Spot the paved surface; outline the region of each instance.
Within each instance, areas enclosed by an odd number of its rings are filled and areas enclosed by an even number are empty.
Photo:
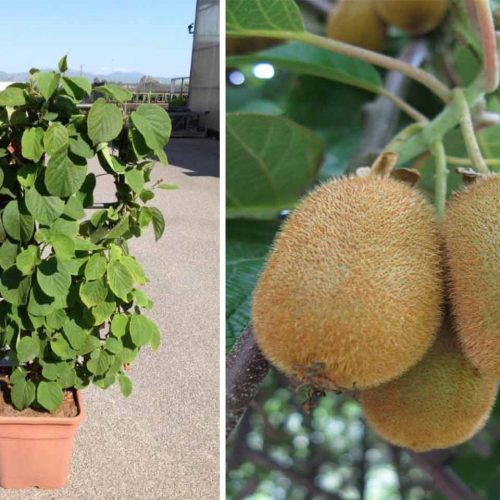
[[[175,191],[158,191],[155,205],[163,210],[166,220],[166,233],[157,245],[151,235],[131,244],[132,250],[143,265],[150,279],[147,291],[156,303],[151,315],[160,325],[163,337],[161,349],[154,354],[145,348],[132,366],[133,394],[126,400],[115,386],[105,391],[93,387],[84,392],[87,418],[77,435],[68,488],[59,492],[35,490],[14,491],[0,490],[0,500],[58,499],[107,500],[219,499],[219,215],[218,142],[208,139],[174,139],[167,148],[171,167],[157,167],[155,176],[178,185],[180,189]],[[103,184],[100,188],[101,201],[105,201],[109,186]]]

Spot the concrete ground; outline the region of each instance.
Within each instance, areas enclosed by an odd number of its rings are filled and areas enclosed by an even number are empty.
[[[92,387],[84,392],[87,419],[77,434],[68,486],[62,491],[25,490],[21,491],[0,490],[1,500],[61,499],[102,500],[219,499],[219,169],[218,142],[210,139],[173,139],[167,148],[171,167],[156,167],[155,177],[180,186],[176,191],[158,191],[154,204],[164,211],[166,222],[165,236],[156,244],[150,232],[142,241],[131,242],[131,249],[143,265],[150,280],[146,290],[156,303],[150,316],[158,322],[163,336],[161,348],[153,355],[147,347],[141,353],[129,372],[135,388],[129,399],[123,398],[115,386],[105,391]],[[105,201],[109,186],[100,185],[98,201]]]

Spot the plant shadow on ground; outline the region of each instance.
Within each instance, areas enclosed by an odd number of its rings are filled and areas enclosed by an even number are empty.
[[[182,168],[190,172],[183,172],[188,176],[197,176],[214,177],[219,178],[220,174],[219,159],[219,140],[205,138],[199,139],[183,139],[172,139],[166,149],[170,165]]]

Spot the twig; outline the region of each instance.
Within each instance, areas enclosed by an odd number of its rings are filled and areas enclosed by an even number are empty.
[[[481,40],[483,56],[483,66],[482,87],[485,92],[493,92],[498,86],[499,81],[498,68],[498,59],[496,41],[496,35],[494,23],[490,5],[488,0],[466,0],[467,11],[474,15],[470,16],[474,28],[478,31]]]
[[[229,436],[246,410],[248,406],[257,394],[270,366],[268,362],[261,352],[256,342],[253,331],[252,326],[248,325],[245,329],[227,357],[226,364],[226,436]]]
[[[469,107],[468,105],[462,89],[458,88],[454,90],[454,100],[457,112],[459,116],[462,133],[467,151],[474,167],[478,171],[485,174],[489,174],[489,169],[485,162],[479,147],[475,133]]]
[[[409,453],[415,464],[427,473],[432,479],[434,488],[450,500],[479,500],[479,496],[472,492],[450,468],[442,465],[439,461],[436,460],[434,452],[422,453],[409,452]]]
[[[447,193],[447,180],[449,172],[447,168],[445,149],[442,141],[437,141],[433,144],[432,151],[435,163],[435,201],[437,213],[440,218],[444,217]]]
[[[472,162],[469,158],[465,158],[447,155],[446,158],[447,163],[451,165],[464,166],[472,166]],[[500,159],[495,159],[487,158],[483,160],[485,161],[486,165],[496,167],[500,167]]]
[[[270,30],[240,29],[236,31],[227,31],[226,36],[262,37],[273,38],[285,40],[294,40],[318,47],[356,59],[393,71],[397,71],[411,78],[425,86],[441,99],[444,103],[450,101],[452,96],[450,89],[432,74],[392,57],[336,40],[330,39],[310,33],[298,31],[297,32]]]
[[[400,114],[399,109],[386,97],[380,96],[364,106],[362,110],[364,120],[364,129],[363,136],[357,149],[349,162],[348,170],[353,171],[360,166],[370,164],[380,153],[389,140],[399,119]],[[426,39],[419,38],[411,41],[399,54],[399,58],[409,64],[416,67],[422,64],[428,54],[428,44]],[[385,91],[400,98],[405,95],[410,79],[398,71],[392,71],[387,74],[385,82]]]

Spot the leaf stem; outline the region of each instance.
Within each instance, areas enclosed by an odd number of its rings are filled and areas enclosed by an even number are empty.
[[[470,18],[473,25],[479,33],[483,51],[483,73],[480,80],[483,92],[492,92],[496,90],[499,84],[498,61],[496,35],[494,23],[489,0],[466,0],[467,9],[472,15]]]
[[[470,158],[464,158],[455,156],[447,155],[446,157],[447,163],[451,165],[462,166],[473,166],[472,162]],[[487,158],[483,161],[487,164],[485,165],[496,167],[500,167],[500,159]]]
[[[447,195],[447,177],[449,172],[447,168],[446,155],[443,143],[442,141],[436,141],[432,147],[432,151],[435,161],[435,199],[436,209],[439,217],[442,218],[445,212],[446,199]]]
[[[287,40],[295,40],[363,61],[389,70],[398,71],[415,80],[428,88],[444,102],[450,101],[452,97],[450,89],[439,80],[431,74],[402,61],[376,52],[365,49],[339,41],[330,39],[306,32],[301,32],[266,30],[244,30],[228,31],[226,36],[231,36],[264,37]]]
[[[455,109],[458,116],[466,148],[472,163],[472,166],[478,171],[485,174],[489,174],[489,170],[486,164],[479,147],[475,133],[469,107],[463,91],[462,89],[458,88],[453,90]]]

